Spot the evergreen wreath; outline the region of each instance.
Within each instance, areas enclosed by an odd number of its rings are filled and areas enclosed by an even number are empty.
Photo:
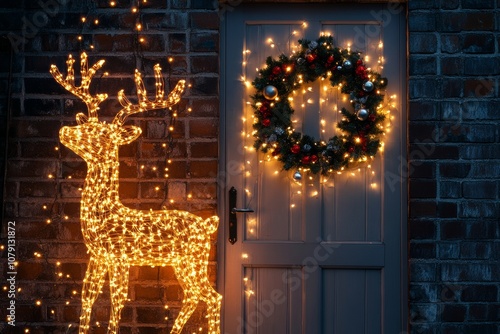
[[[320,173],[324,175],[351,167],[369,160],[375,156],[381,146],[380,137],[383,133],[384,113],[377,111],[384,98],[380,91],[387,86],[387,80],[378,73],[366,68],[359,52],[333,47],[333,38],[329,36],[322,36],[315,41],[299,39],[300,51],[289,57],[282,55],[275,59],[269,56],[266,60],[266,67],[260,70],[258,76],[252,83],[257,92],[251,96],[254,113],[256,119],[253,125],[255,138],[254,147],[265,153],[270,153],[282,163],[285,170],[295,168],[299,170],[310,170],[313,174]],[[355,112],[342,108],[343,119],[336,125],[343,132],[325,141],[317,141],[311,136],[295,131],[291,119],[294,111],[288,98],[293,91],[299,89],[302,84],[314,81],[320,77],[329,79],[333,87],[340,86],[341,92],[348,95]]]

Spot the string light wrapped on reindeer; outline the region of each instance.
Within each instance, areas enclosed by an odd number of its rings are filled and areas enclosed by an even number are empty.
[[[133,142],[141,135],[141,129],[136,126],[123,124],[128,116],[148,110],[167,108],[179,102],[185,86],[185,80],[180,80],[168,96],[164,97],[164,83],[159,64],[154,67],[156,83],[156,97],[154,101],[149,100],[139,71],[135,71],[138,101],[136,105],[126,98],[123,89],[117,95],[122,108],[110,123],[98,121],[98,105],[107,98],[107,94],[90,95],[89,88],[92,78],[103,65],[105,60],[99,61],[88,69],[87,54],[81,53],[81,85],[76,87],[73,65],[75,61],[70,55],[67,61],[68,72],[65,79],[54,64],[49,71],[58,83],[85,103],[89,114],[77,113],[76,118],[78,125],[61,127],[59,135],[61,142],[87,162],[87,173],[82,194],[80,214],[82,234],[90,256],[82,290],[82,306],[79,333],[88,333],[92,307],[103,286],[108,273],[112,308],[108,329],[108,333],[117,333],[121,311],[127,298],[130,266],[160,266],[171,265],[184,293],[182,307],[170,333],[179,333],[192,314],[200,300],[206,302],[209,334],[220,334],[220,310],[222,298],[211,285],[208,278],[207,269],[211,235],[217,230],[219,219],[215,216],[205,219],[185,211],[169,210],[148,211],[131,209],[122,204],[119,197],[119,171],[118,146]]]

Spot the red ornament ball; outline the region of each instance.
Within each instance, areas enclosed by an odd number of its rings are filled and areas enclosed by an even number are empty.
[[[283,64],[281,68],[282,71],[286,73],[285,74],[293,72],[294,68],[294,64],[292,63],[290,64]]]
[[[304,156],[301,160],[302,163],[305,164],[310,164],[311,162],[311,156]]]
[[[312,62],[316,59],[316,56],[312,54],[308,54],[306,58],[307,62],[311,63]]]
[[[268,127],[271,123],[270,119],[266,118],[267,119],[263,119],[261,123],[262,123],[263,126]]]
[[[294,144],[291,148],[291,152],[294,154],[296,154],[300,152],[300,145],[296,144]]]
[[[279,66],[275,66],[274,68],[273,66],[272,73],[275,75],[277,75],[281,73],[281,68]]]
[[[311,155],[311,161],[314,163],[318,161],[318,156],[316,155]]]

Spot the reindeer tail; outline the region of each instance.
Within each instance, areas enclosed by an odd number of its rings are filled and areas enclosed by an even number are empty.
[[[217,216],[213,216],[208,218],[204,221],[206,227],[206,231],[208,234],[212,234],[213,233],[217,230],[219,223],[219,217]]]

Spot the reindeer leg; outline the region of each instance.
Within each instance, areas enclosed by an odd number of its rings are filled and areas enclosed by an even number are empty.
[[[106,267],[102,265],[99,265],[99,261],[93,257],[91,257],[89,262],[83,283],[82,292],[82,307],[81,311],[80,320],[79,333],[82,334],[87,333],[89,326],[92,308],[93,304],[97,298],[104,283],[104,279],[106,272]]]
[[[220,313],[222,297],[211,285],[208,278],[208,267],[204,264],[208,263],[208,259],[209,249],[199,252],[205,254],[205,258],[199,260],[198,265],[191,264],[191,271],[198,269],[196,282],[198,286],[197,292],[199,293],[199,298],[207,304],[208,334],[220,334]]]
[[[212,286],[209,281],[207,274],[205,269],[205,273],[200,273],[200,276],[203,275],[200,281],[201,286],[200,289],[200,298],[207,304],[208,320],[208,334],[220,334],[220,313],[222,297]]]
[[[129,265],[125,263],[116,262],[116,263],[109,264],[109,278],[110,284],[111,304],[111,315],[109,324],[108,329],[108,333],[118,333],[120,316],[124,303],[127,299],[128,292],[129,274]]]
[[[174,268],[175,274],[183,290],[184,295],[180,312],[174,323],[174,325],[170,333],[171,334],[180,334],[184,326],[196,308],[199,301],[198,295],[195,291],[197,284],[193,283],[193,277],[189,275],[191,274],[189,264],[193,259],[182,259]]]

